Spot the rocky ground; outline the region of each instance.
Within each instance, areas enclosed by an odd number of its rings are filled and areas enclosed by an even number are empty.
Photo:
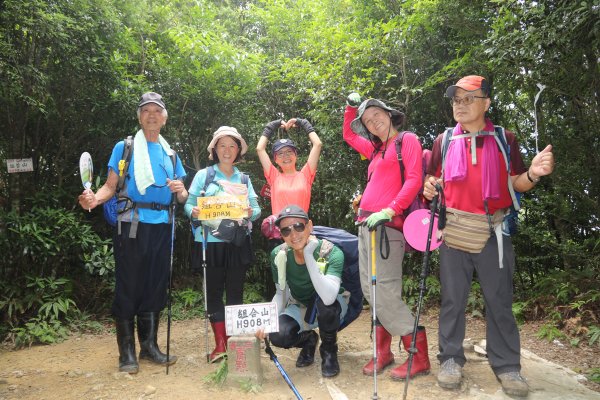
[[[198,319],[173,323],[171,353],[179,356],[179,361],[165,373],[165,369],[142,361],[139,374],[133,376],[117,372],[117,359],[118,355],[114,333],[108,332],[101,335],[80,335],[53,346],[38,346],[16,351],[6,349],[0,350],[0,400],[53,399],[229,399],[244,400],[257,398],[282,400],[297,399],[266,354],[261,350],[261,365],[264,376],[263,385],[241,388],[233,382],[218,387],[205,381],[205,377],[217,369],[217,365],[205,363],[204,321]],[[558,342],[550,343],[536,338],[537,324],[525,324],[522,328],[523,372],[531,387],[530,400],[571,399],[600,399],[600,385],[582,381],[582,376],[577,373],[588,368],[600,366],[600,348],[574,347]],[[314,366],[298,370],[294,364],[298,350],[273,349],[303,399],[372,399],[375,391],[374,378],[361,375],[361,367],[371,357],[370,317],[367,311],[339,335],[341,374],[333,379],[322,379],[320,372],[320,359],[318,355]],[[485,358],[474,351],[470,352],[463,385],[459,391],[448,391],[437,386],[435,376],[439,367],[435,357],[437,346],[436,314],[422,316],[422,321],[428,330],[430,355],[432,362],[432,374],[415,378],[410,382],[407,399],[506,399]],[[392,381],[385,372],[377,378],[377,399],[402,399],[404,383]],[[469,321],[467,336],[472,344],[478,344],[485,335],[484,323],[478,319]],[[397,349],[398,339],[394,339],[396,362],[402,362],[404,357]],[[159,343],[164,346],[166,335],[162,325]]]

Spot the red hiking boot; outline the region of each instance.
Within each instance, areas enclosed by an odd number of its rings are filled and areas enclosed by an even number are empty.
[[[376,333],[377,369],[377,374],[381,373],[385,368],[394,362],[394,356],[391,350],[391,345],[392,335],[381,325],[375,325]],[[368,375],[373,375],[374,369],[374,362],[372,358],[363,368],[363,374]]]
[[[210,355],[210,361],[212,362],[216,359],[223,353],[227,352],[227,344],[228,336],[226,336],[226,330],[224,321],[217,322],[210,322],[214,333],[216,346]]]
[[[424,375],[429,373],[431,368],[428,356],[428,348],[425,327],[419,326],[417,331],[416,338],[415,347],[417,351],[413,356],[413,359],[411,367],[410,376],[412,378],[417,375]],[[406,379],[408,364],[408,357],[407,360],[401,365],[393,369],[390,374],[391,378],[395,380],[404,380]],[[408,352],[410,348],[412,340],[412,334],[400,337],[406,351]]]

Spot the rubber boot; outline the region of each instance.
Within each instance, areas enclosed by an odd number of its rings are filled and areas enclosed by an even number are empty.
[[[211,326],[214,334],[216,347],[211,353],[209,357],[211,362],[215,361],[221,354],[227,352],[227,341],[229,337],[226,334],[225,321],[219,321],[217,322],[211,322]]]
[[[338,346],[337,345],[337,332],[325,332],[321,331],[320,333],[321,343],[320,348],[322,376],[325,377],[333,377],[339,374],[340,369],[337,357]]]
[[[394,356],[391,350],[391,346],[392,336],[381,324],[375,325],[376,333],[377,370],[377,374],[379,374],[388,366],[394,362]],[[363,374],[370,376],[374,375],[373,374],[374,363],[372,358],[363,368]]]
[[[134,319],[115,319],[116,330],[117,334],[117,340],[119,352],[119,371],[134,374],[138,373],[139,369],[138,361],[137,361],[135,348],[134,325]]]
[[[417,375],[425,375],[429,373],[431,368],[428,356],[428,348],[425,327],[419,326],[417,331],[415,344],[416,352],[413,356],[413,359],[411,367],[410,376],[412,378]],[[408,357],[407,360],[401,365],[393,369],[390,374],[391,378],[395,380],[404,380],[406,379],[408,364]],[[409,352],[412,340],[412,334],[400,337],[406,351]]]
[[[299,332],[299,339],[295,346],[296,347],[302,348],[296,362],[296,367],[306,367],[312,365],[314,362],[314,357],[316,349],[317,344],[319,339],[318,334],[314,330]]]
[[[159,324],[159,312],[145,312],[137,315],[137,321],[138,337],[140,344],[140,349],[139,358],[153,362],[162,365],[172,365],[177,361],[177,357],[173,355],[169,355],[168,361],[166,354],[162,353],[158,347],[157,340],[157,335]]]

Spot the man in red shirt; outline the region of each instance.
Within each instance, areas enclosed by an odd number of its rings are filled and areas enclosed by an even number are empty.
[[[520,371],[520,341],[518,329],[512,311],[512,277],[515,265],[515,256],[510,236],[503,236],[500,225],[503,216],[512,203],[509,187],[509,180],[516,192],[525,192],[533,188],[540,179],[553,171],[554,161],[551,144],[535,156],[529,168],[525,168],[514,133],[505,131],[506,141],[510,150],[510,168],[508,172],[503,155],[494,137],[496,130],[486,115],[491,103],[489,83],[482,76],[465,76],[445,92],[451,100],[454,118],[457,122],[444,157],[442,155],[443,135],[439,135],[434,142],[431,159],[424,185],[424,196],[430,200],[437,194],[436,184],[443,186],[448,211],[446,228],[443,232],[444,243],[440,248],[441,305],[439,321],[439,358],[441,365],[437,380],[440,386],[449,389],[458,389],[461,384],[463,367],[466,361],[462,345],[465,334],[465,311],[473,273],[476,269],[486,306],[487,352],[490,364],[507,395],[527,396],[529,388]],[[484,221],[479,231],[464,237],[464,241],[470,241],[470,236],[482,236],[482,248],[474,249],[462,246],[460,238],[452,240],[448,230],[458,214],[463,219]],[[456,231],[465,230],[455,221]]]

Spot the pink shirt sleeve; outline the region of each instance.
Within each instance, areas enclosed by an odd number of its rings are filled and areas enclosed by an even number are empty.
[[[357,112],[357,108],[348,106],[347,105],[344,116],[343,131],[343,138],[346,143],[366,158],[369,159],[373,156],[374,147],[370,140],[354,132],[351,128],[350,123],[355,119]]]

